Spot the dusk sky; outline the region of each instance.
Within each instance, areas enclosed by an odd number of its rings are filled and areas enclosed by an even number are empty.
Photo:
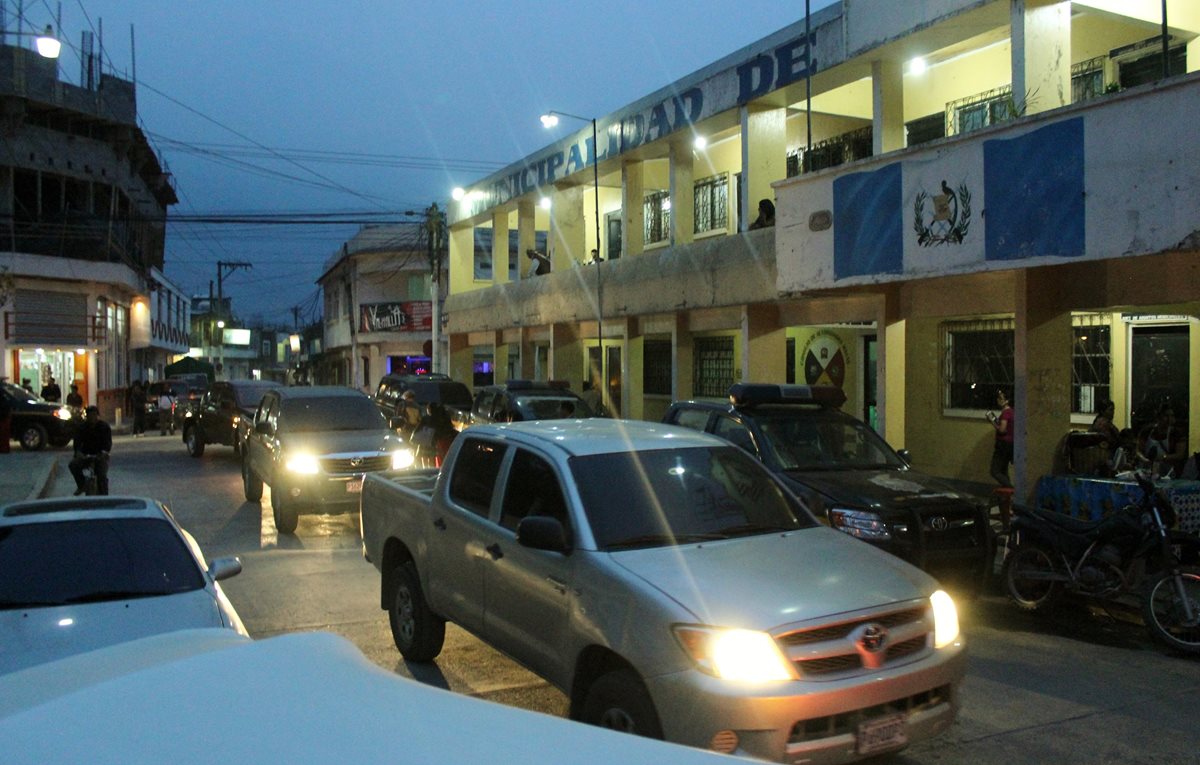
[[[421,3],[356,0],[74,0],[24,0],[27,28],[43,26],[61,5],[64,50],[60,62],[61,78],[79,83],[81,32],[102,30],[105,70],[137,81],[141,125],[173,174],[180,199],[171,217],[205,215],[368,213],[383,221],[405,220],[404,210],[422,211],[435,200],[444,208],[453,186],[466,185],[582,127],[566,119],[554,132],[543,129],[537,116],[551,109],[599,118],[804,17],[804,3],[773,0],[615,0],[594,4],[532,0]],[[191,294],[206,294],[220,261],[245,261],[254,264],[225,278],[235,314],[246,321],[291,324],[298,305],[302,324],[320,312],[315,281],[325,263],[358,226],[260,226],[175,223],[167,231],[166,275]],[[813,12],[833,0],[812,0]]]

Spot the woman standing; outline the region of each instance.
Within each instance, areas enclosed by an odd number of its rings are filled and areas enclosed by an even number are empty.
[[[1006,391],[1002,389],[997,391],[997,405],[1000,409],[999,416],[989,411],[987,417],[995,430],[995,437],[994,448],[990,468],[990,473],[1000,486],[1012,488],[1012,484],[1008,474],[1008,465],[1013,462],[1014,431],[1013,426],[1014,413]]]

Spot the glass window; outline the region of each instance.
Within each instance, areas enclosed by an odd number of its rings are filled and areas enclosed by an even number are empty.
[[[760,456],[758,450],[748,429],[741,423],[729,416],[720,416],[715,423],[713,433],[718,436],[727,440],[756,457]]]
[[[702,409],[682,408],[677,411],[673,423],[680,426],[685,427],[702,432],[706,431],[710,414],[708,410]]]
[[[998,319],[987,321],[946,323],[942,333],[943,346],[944,406],[951,409],[970,409],[983,410],[994,408],[997,391],[1004,390],[1011,398],[1014,375],[1014,340],[1012,319]]]
[[[569,463],[598,549],[611,551],[644,547],[657,547],[799,529],[817,525],[815,521],[793,498],[784,492],[762,465],[738,448],[727,447],[646,450],[575,457]]]
[[[205,580],[184,542],[168,521],[149,518],[109,518],[7,526],[0,535],[0,609],[96,602],[188,592],[204,588]]]
[[[645,339],[643,350],[643,390],[646,395],[672,395],[672,374],[673,370],[672,353],[672,342],[668,339]]]
[[[1095,414],[1098,401],[1111,399],[1111,328],[1108,315],[1082,315],[1073,317],[1072,376],[1072,413]]]
[[[905,465],[897,454],[867,425],[841,412],[818,409],[798,412],[793,408],[758,408],[755,412],[754,418],[765,441],[764,448],[774,453],[781,469],[818,470],[843,469],[900,468]]]
[[[452,501],[475,514],[486,518],[489,514],[493,492],[505,450],[502,445],[471,437],[461,448],[456,459],[455,467],[451,474],[449,494]]]
[[[694,390],[695,396],[712,397],[725,397],[734,381],[733,373],[734,363],[734,338],[730,336],[718,336],[714,337],[698,337],[694,339],[693,354],[693,370]]]
[[[651,192],[645,195],[644,210],[644,241],[647,245],[668,240],[670,233],[670,202],[669,191],[664,190]]]
[[[550,463],[531,452],[521,449],[514,456],[501,510],[500,525],[514,532],[522,519],[529,516],[547,516],[559,520],[565,528],[569,528],[567,505],[556,474]]]
[[[694,186],[694,234],[727,229],[728,213],[728,173],[721,174],[697,181]]]
[[[334,397],[292,398],[284,401],[281,410],[283,429],[288,432],[375,430],[387,427],[387,423],[380,410],[369,398],[356,396]]]
[[[521,419],[526,421],[544,419],[577,418],[594,416],[594,414],[583,400],[573,395],[540,395],[538,396],[513,396],[513,404]]]

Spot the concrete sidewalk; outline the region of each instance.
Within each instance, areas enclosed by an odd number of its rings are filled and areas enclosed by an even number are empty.
[[[59,470],[65,471],[71,455],[70,449],[45,449],[34,452],[22,450],[16,444],[10,453],[0,455],[0,505],[44,497],[51,490]]]

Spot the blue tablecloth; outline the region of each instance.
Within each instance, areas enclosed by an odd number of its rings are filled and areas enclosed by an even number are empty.
[[[1127,504],[1140,502],[1142,492],[1136,483],[1109,479],[1062,475],[1058,476],[1043,476],[1037,483],[1035,501],[1036,506],[1083,519],[1097,520]],[[1200,533],[1200,481],[1169,480],[1157,482],[1157,486],[1165,490],[1179,518],[1178,527],[1190,533]]]

